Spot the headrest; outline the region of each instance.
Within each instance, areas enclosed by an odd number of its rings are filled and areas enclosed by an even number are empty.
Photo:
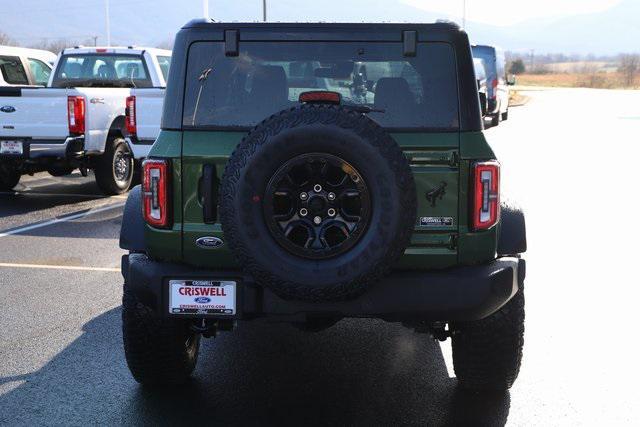
[[[260,65],[255,68],[253,75],[251,93],[252,101],[257,102],[269,102],[277,105],[288,101],[288,88],[286,75],[283,66]]]
[[[382,104],[389,104],[394,105],[403,101],[407,102],[411,100],[415,101],[407,80],[401,77],[385,77],[378,80],[376,87],[374,105],[383,107]]]

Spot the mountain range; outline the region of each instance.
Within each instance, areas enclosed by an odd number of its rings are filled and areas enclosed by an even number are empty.
[[[498,45],[511,51],[527,51],[534,50],[538,53],[554,53],[612,55],[623,52],[640,52],[640,0],[624,0],[603,12],[532,19],[509,25],[499,26],[469,21],[466,28],[473,42]],[[85,41],[97,37],[97,44],[105,44],[105,0],[62,0],[58,3],[47,0],[24,0],[20,2],[3,2],[0,18],[0,30],[24,45],[33,44],[43,40],[67,39],[76,42]],[[116,44],[158,45],[169,43],[178,28],[193,17],[201,17],[201,0],[110,0],[110,14],[112,41]],[[269,0],[269,19],[290,22],[324,21],[330,22],[433,22],[438,19],[460,20],[458,18],[431,13],[400,3],[395,3],[389,8],[389,0],[324,0],[320,2],[302,2],[298,0]],[[214,19],[224,21],[238,20],[240,16],[248,21],[261,19],[261,0],[216,0],[217,7],[209,12]]]

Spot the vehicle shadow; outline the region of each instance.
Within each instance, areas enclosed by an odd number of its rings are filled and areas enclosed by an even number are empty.
[[[140,386],[131,379],[124,360],[120,330],[120,307],[96,317],[85,325],[82,334],[41,368],[33,373],[0,378],[0,394],[4,386],[14,387],[0,397],[0,424],[126,424],[175,425],[188,423],[238,425],[504,425],[509,415],[510,394],[468,394],[457,389],[455,379],[449,378],[439,345],[428,337],[393,324],[369,320],[348,320],[322,332],[310,334],[301,332],[288,325],[259,323],[241,324],[234,333],[224,333],[203,342],[199,364],[193,380],[184,386],[156,389]]]
[[[12,191],[0,191],[0,219],[18,215],[60,207],[95,201],[106,198],[98,188],[93,179],[82,177],[78,172],[67,176],[54,178],[46,174],[38,174],[36,178],[32,178],[20,184]]]

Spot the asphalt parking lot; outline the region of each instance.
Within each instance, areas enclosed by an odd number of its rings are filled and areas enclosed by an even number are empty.
[[[236,331],[204,341],[194,381],[182,388],[156,391],[142,388],[128,374],[121,343],[120,320],[121,277],[119,267],[121,252],[117,243],[124,197],[100,197],[91,177],[54,178],[44,174],[24,178],[17,192],[0,195],[0,424],[17,425],[52,424],[181,424],[187,422],[232,425],[294,424],[299,425],[612,425],[640,423],[636,385],[640,377],[640,351],[636,341],[638,286],[636,253],[640,235],[636,225],[639,205],[637,193],[640,123],[640,91],[609,91],[571,89],[527,92],[532,101],[511,111],[509,121],[486,133],[503,165],[503,191],[524,206],[528,221],[526,353],[519,379],[509,394],[468,395],[457,390],[450,363],[449,343],[442,344],[394,324],[367,320],[348,320],[317,334],[305,334],[287,325],[240,324]]]

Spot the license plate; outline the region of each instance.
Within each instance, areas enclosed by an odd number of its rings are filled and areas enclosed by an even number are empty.
[[[22,141],[16,141],[10,140],[12,141],[6,140],[8,141],[0,141],[0,154],[4,154],[21,155],[23,154],[23,145]]]
[[[236,314],[236,281],[194,280],[171,280],[169,284],[169,313],[174,314],[203,314],[232,315]]]

